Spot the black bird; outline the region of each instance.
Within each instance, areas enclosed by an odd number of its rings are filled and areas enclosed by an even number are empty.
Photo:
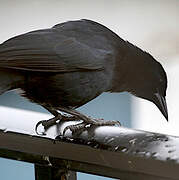
[[[122,39],[116,34],[106,27],[94,21],[82,19],[84,20],[70,21],[58,24],[48,29],[44,29],[30,32],[11,38],[0,45],[0,94],[13,89],[19,88],[23,90],[22,96],[26,96],[29,100],[42,106],[55,116],[55,117],[46,122],[41,120],[36,127],[41,123],[45,126],[49,123],[54,122],[64,117],[57,110],[70,114],[77,119],[84,120],[80,125],[67,127],[72,130],[76,130],[80,127],[84,127],[88,124],[102,125],[109,124],[114,125],[115,121],[102,121],[93,119],[86,116],[75,110],[104,92],[121,92],[126,91],[138,97],[146,99],[154,103],[165,117],[168,121],[168,115],[166,102],[165,98],[167,85],[167,76],[161,64],[154,59],[151,55],[132,44]]]

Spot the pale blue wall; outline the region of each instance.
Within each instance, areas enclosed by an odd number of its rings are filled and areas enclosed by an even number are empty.
[[[3,180],[35,180],[34,172],[34,168],[33,164],[21,162],[19,161],[11,160],[3,158],[0,158],[0,179]]]

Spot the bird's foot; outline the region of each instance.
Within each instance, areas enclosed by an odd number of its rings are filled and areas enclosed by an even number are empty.
[[[77,132],[81,133],[82,131],[86,129],[86,127],[88,124],[84,122],[74,125],[70,125],[64,128],[63,133],[63,137],[68,129],[69,130],[73,133],[72,134]]]
[[[84,121],[84,122],[74,125],[70,125],[66,127],[65,128],[63,131],[63,137],[68,129],[69,130],[73,133],[80,133],[88,128],[92,126],[121,126],[121,123],[118,121],[104,121],[104,119],[96,119],[86,118]]]
[[[44,120],[40,121],[36,124],[35,130],[38,135],[46,135],[46,133],[45,132],[39,133],[38,130],[39,125],[41,125],[43,126],[45,131],[50,127],[53,125],[55,125],[59,122],[57,121],[68,121],[81,120],[84,122],[75,125],[71,125],[66,127],[63,131],[63,135],[65,135],[65,133],[67,130],[71,130],[73,134],[77,132],[80,133],[87,128],[93,126],[119,126],[121,125],[119,121],[104,121],[104,119],[94,119],[86,116],[76,111],[74,113],[68,112],[66,112],[70,114],[73,116],[68,116],[60,114],[61,113],[56,113],[55,117],[48,120]]]
[[[96,119],[88,118],[88,120],[85,120],[86,123],[97,126],[121,126],[121,123],[118,121],[111,120],[107,121],[106,121],[103,119]]]
[[[53,125],[57,124],[57,121],[62,119],[62,115],[60,114],[56,115],[58,116],[52,118],[48,120],[42,120],[37,123],[35,127],[35,130],[38,135],[46,135],[46,133],[45,132],[39,133],[38,130],[39,125],[42,125],[44,127],[45,131],[50,127]]]
[[[44,132],[40,133],[38,132],[38,128],[41,124],[46,132],[48,128],[59,123],[57,122],[61,120],[66,121],[71,121],[78,120],[78,118],[74,116],[68,116],[62,115],[59,113],[58,115],[48,120],[42,120],[37,123],[35,127],[35,130],[38,135],[46,135],[46,133]]]

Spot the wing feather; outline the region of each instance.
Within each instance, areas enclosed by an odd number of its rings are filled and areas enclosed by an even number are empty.
[[[104,69],[104,62],[106,58],[111,53],[105,50],[93,48],[86,44],[81,42],[74,37],[67,37],[60,33],[54,29],[47,29],[45,30],[41,30],[28,33],[18,36],[8,40],[0,45],[0,67],[3,68],[16,69],[21,70],[43,72],[64,72],[100,70]]]

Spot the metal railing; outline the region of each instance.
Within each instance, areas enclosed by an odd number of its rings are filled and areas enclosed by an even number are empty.
[[[26,132],[21,133],[6,129],[0,129],[0,157],[3,157],[33,163],[35,164],[35,174],[36,180],[48,180],[65,179],[76,180],[76,172],[82,172],[125,180],[179,180],[179,137],[175,137],[162,134],[141,131],[119,127],[112,127],[108,126],[98,127],[91,127],[87,129],[80,134],[73,134],[69,131],[66,132],[65,136],[60,136],[63,129],[68,123],[62,122],[58,127],[58,131],[56,138],[48,136],[40,136]]]

